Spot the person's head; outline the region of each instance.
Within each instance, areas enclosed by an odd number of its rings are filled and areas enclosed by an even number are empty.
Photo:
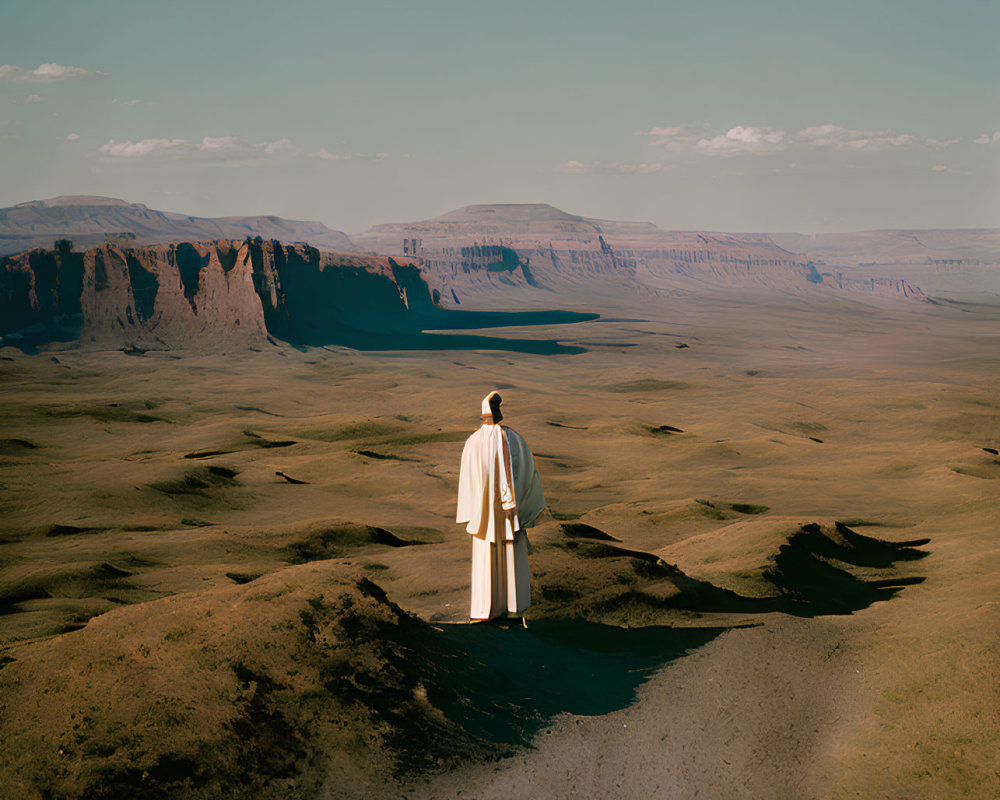
[[[481,412],[481,418],[484,423],[497,424],[504,418],[500,409],[502,399],[498,392],[492,391],[483,399]]]

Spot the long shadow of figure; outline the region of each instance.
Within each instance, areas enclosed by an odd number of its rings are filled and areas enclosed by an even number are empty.
[[[466,740],[466,755],[497,759],[529,744],[536,733],[549,719],[563,712],[590,716],[609,713],[633,704],[636,690],[659,667],[711,641],[727,628],[675,628],[664,626],[626,628],[575,619],[550,619],[533,622],[529,628],[490,623],[476,625],[450,624],[437,627],[431,637],[421,637],[420,671],[428,702],[441,712],[451,731],[448,738]],[[431,767],[435,749],[431,743],[438,731],[410,730],[403,720],[394,720],[401,772]]]
[[[658,668],[714,639],[727,628],[676,628],[664,626],[624,628],[576,619],[546,619],[533,622],[528,629],[500,624],[451,624],[441,626],[431,642],[424,641],[424,677],[428,700],[451,722],[498,757],[527,744],[548,719],[565,712],[583,715],[602,715],[628,706],[634,701],[636,689]]]

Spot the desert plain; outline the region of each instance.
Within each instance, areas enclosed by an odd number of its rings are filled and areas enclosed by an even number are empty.
[[[744,290],[591,297],[564,306],[601,315],[578,323],[483,330],[482,335],[554,340],[581,351],[547,355],[485,349],[361,350],[269,344],[225,352],[126,351],[52,344],[30,354],[9,346],[0,351],[0,609],[0,787],[6,797],[353,797],[986,798],[1000,795],[998,695],[1000,303],[986,296],[930,304]],[[495,388],[504,396],[505,422],[527,438],[550,506],[531,533],[533,600],[527,627],[468,623],[470,542],[453,516],[461,444],[478,423],[480,397]]]

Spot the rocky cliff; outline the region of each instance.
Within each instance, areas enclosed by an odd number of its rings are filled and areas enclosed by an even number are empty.
[[[382,334],[409,330],[436,310],[429,290],[416,268],[389,258],[322,251],[307,245],[287,245],[260,240],[178,243],[145,247],[124,247],[108,243],[81,253],[64,239],[52,250],[36,250],[0,260],[0,332],[6,342],[29,344],[55,340],[78,340],[91,346],[149,349],[195,348],[212,350],[260,346],[270,335],[295,344],[326,344],[340,342],[350,331]]]
[[[574,353],[582,349],[545,339],[508,339],[465,334],[427,334],[424,330],[473,329],[499,326],[560,324],[595,318],[595,314],[549,311],[504,313],[445,310],[417,266],[391,257],[333,252],[302,244],[290,245],[258,238],[241,241],[185,242],[135,248],[108,243],[81,253],[67,240],[60,240],[52,250],[36,250],[0,259],[0,343],[30,349],[51,341],[78,341],[89,347],[142,350],[179,348],[212,351],[230,351],[263,346],[271,337],[296,345],[342,345],[360,349],[493,349],[540,353]]]
[[[457,305],[519,290],[554,290],[565,298],[576,290],[599,294],[610,287],[621,288],[621,284],[635,284],[632,271],[623,270],[598,228],[589,220],[569,214],[546,204],[470,205],[433,219],[420,222],[382,224],[351,239],[359,246],[382,254],[414,258],[431,286],[438,291],[446,303]],[[519,291],[519,302],[527,303],[538,291]]]

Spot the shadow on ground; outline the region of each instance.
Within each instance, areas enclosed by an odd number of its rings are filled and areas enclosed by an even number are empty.
[[[475,738],[501,746],[526,745],[546,722],[559,713],[567,712],[579,715],[602,715],[631,705],[637,689],[655,670],[716,638],[725,628],[681,628],[654,626],[631,629],[580,620],[551,618],[533,622],[527,630],[515,621],[512,626],[494,623],[445,625],[430,642],[427,697],[446,717]]]
[[[802,617],[852,613],[893,597],[906,586],[924,582],[923,576],[900,576],[892,574],[897,563],[922,559],[930,553],[916,548],[928,544],[930,539],[892,542],[862,535],[837,521],[832,529],[809,523],[788,538],[760,577],[771,590],[762,596],[748,597],[689,575],[650,552],[626,549],[610,543],[619,541],[594,527],[575,523],[562,525],[566,538],[555,547],[574,556],[572,562],[557,564],[560,579],[540,588],[543,606],[569,607],[574,615],[632,624],[656,619],[661,612],[683,610],[704,613],[753,614],[779,612]],[[581,559],[606,560],[604,569],[580,570]]]

